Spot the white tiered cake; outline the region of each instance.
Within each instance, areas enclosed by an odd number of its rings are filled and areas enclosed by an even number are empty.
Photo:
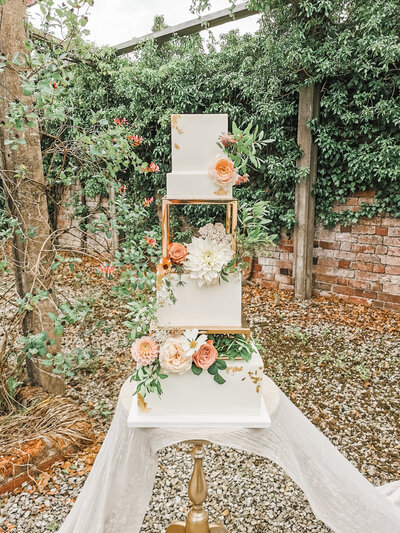
[[[135,396],[128,422],[132,427],[187,426],[210,427],[267,427],[270,422],[262,396],[263,363],[257,348],[252,344],[253,353],[250,360],[239,358],[225,357],[223,353],[217,354],[219,381],[210,367],[204,366],[176,373],[167,371],[169,378],[162,380],[162,395],[155,393]],[[232,222],[230,229],[232,236],[228,249],[235,248],[235,223],[231,220],[237,216],[232,206],[237,201],[232,198],[232,185],[220,187],[210,178],[208,169],[218,157],[224,156],[217,146],[218,137],[228,129],[228,116],[223,115],[171,115],[172,157],[172,172],[167,175],[167,195],[163,202],[163,260],[168,262],[169,238],[169,211],[164,206],[175,203],[221,203],[227,205],[227,218]],[[183,261],[179,272],[169,271],[168,282],[174,294],[175,303],[164,301],[162,285],[166,277],[159,273],[157,285],[158,301],[164,303],[157,311],[157,328],[161,331],[167,330],[174,336],[189,334],[194,330],[210,335],[238,335],[244,340],[245,333],[249,342],[249,330],[242,325],[241,308],[241,278],[239,273],[228,274],[227,279],[201,286],[191,275]],[[163,349],[161,345],[159,357],[161,361]],[[195,365],[194,357],[189,363]]]
[[[202,114],[184,115],[174,114],[171,118],[172,160],[172,172],[167,174],[167,198],[180,199],[202,199],[206,200],[225,199],[232,199],[232,184],[224,186],[216,185],[208,174],[208,168],[216,158],[222,154],[216,143],[220,134],[228,131],[228,116],[224,114]]]

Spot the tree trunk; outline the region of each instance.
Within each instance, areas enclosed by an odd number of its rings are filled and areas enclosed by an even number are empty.
[[[40,301],[34,309],[26,313],[23,323],[24,334],[47,331],[48,352],[55,353],[60,350],[60,338],[54,334],[53,322],[48,316],[48,312],[57,312],[56,299],[53,289],[53,283],[51,267],[54,256],[42,159],[39,129],[37,124],[33,127],[25,127],[24,132],[10,131],[5,124],[11,102],[22,102],[30,107],[33,103],[32,97],[25,96],[22,89],[18,68],[25,69],[14,64],[6,67],[0,76],[0,115],[2,123],[0,128],[1,174],[6,204],[9,215],[17,219],[19,226],[13,237],[13,259],[17,290],[21,298],[30,293],[34,294],[41,289],[50,291],[48,298]],[[0,51],[11,61],[17,53],[22,63],[24,54],[28,52],[24,44],[28,37],[26,27],[26,0],[7,0],[5,5],[0,8]],[[29,379],[40,384],[51,392],[62,393],[64,388],[63,379],[51,373],[48,367],[42,367],[39,361],[30,360],[27,365]],[[15,134],[26,143],[20,145],[14,150],[4,142]],[[55,342],[52,346],[49,342],[52,338]]]

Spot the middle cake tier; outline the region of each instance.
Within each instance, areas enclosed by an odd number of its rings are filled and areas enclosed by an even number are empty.
[[[241,293],[241,277],[237,274],[231,274],[227,277],[228,281],[221,281],[215,285],[199,287],[196,280],[190,278],[190,274],[186,273],[179,274],[171,273],[170,278],[171,287],[176,303],[169,301],[165,302],[165,290],[158,291],[158,302],[163,306],[157,310],[157,319],[160,327],[185,327],[211,328],[215,326],[237,328],[241,327],[242,322]]]

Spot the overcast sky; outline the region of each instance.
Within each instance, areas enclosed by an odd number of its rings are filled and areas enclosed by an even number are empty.
[[[94,5],[91,10],[87,27],[90,31],[89,39],[99,45],[114,45],[129,40],[134,37],[139,37],[150,32],[155,15],[164,15],[167,25],[173,25],[196,18],[190,11],[191,0],[94,0]],[[241,33],[254,32],[257,28],[257,15],[240,20],[228,23],[212,30],[215,36],[235,28],[239,28]],[[212,0],[212,11],[220,10],[230,5],[228,0]],[[38,7],[34,7],[30,9],[32,16]]]

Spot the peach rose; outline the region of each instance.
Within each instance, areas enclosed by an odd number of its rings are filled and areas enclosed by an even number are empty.
[[[145,366],[150,364],[154,362],[158,356],[159,350],[159,346],[152,338],[148,336],[144,336],[134,342],[131,350],[132,356],[139,366]]]
[[[209,368],[218,358],[218,353],[216,349],[213,345],[213,341],[209,340],[204,344],[194,353],[193,357],[193,361],[197,367],[201,368],[205,370]]]
[[[166,340],[160,349],[160,357],[159,355],[161,369],[169,373],[183,374],[191,368],[192,362],[192,356],[188,354],[190,348],[190,344],[187,338],[183,336],[178,337],[172,337]]]
[[[183,244],[177,243],[172,243],[169,245],[168,252],[169,258],[173,263],[178,264],[182,264],[183,262],[186,258],[188,253],[187,249]]]
[[[218,158],[214,164],[209,167],[209,175],[211,179],[215,182],[220,185],[227,185],[236,181],[238,177],[238,175],[234,168],[234,163],[229,157],[223,156]]]

